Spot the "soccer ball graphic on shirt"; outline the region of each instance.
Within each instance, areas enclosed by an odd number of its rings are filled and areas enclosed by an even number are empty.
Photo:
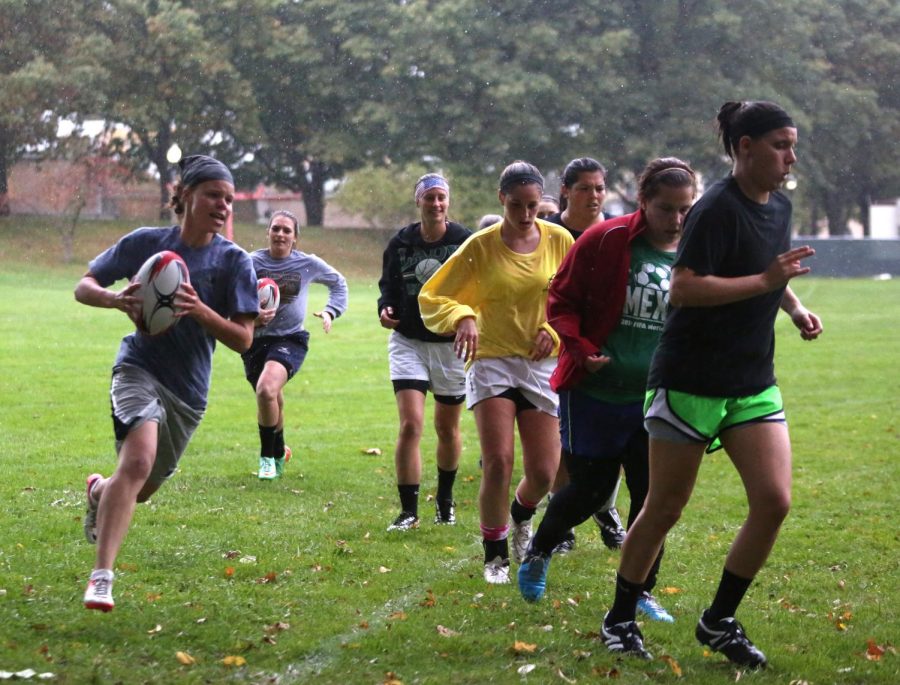
[[[419,262],[416,266],[414,271],[416,278],[419,282],[424,284],[437,270],[441,266],[441,262],[432,258],[426,258]]]
[[[658,290],[668,291],[671,272],[669,268],[648,263],[644,263],[639,270],[635,277],[636,283],[640,286]]]

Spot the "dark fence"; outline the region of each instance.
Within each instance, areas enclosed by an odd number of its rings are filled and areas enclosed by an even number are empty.
[[[819,277],[871,277],[883,274],[889,274],[895,277],[900,276],[900,240],[872,239],[808,238],[801,236],[792,240],[793,246],[811,245],[816,251],[815,256],[805,261],[812,269],[811,275]]]

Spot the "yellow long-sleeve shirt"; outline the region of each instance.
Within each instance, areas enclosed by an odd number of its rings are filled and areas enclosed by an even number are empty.
[[[573,240],[568,231],[554,224],[537,219],[536,224],[542,236],[537,248],[529,254],[515,253],[504,244],[500,236],[501,223],[473,235],[439,268],[423,286],[418,297],[422,318],[427,328],[436,333],[445,335],[453,333],[462,318],[474,316],[479,330],[478,358],[492,358],[510,356],[529,357],[538,331],[543,329],[554,339],[554,357],[559,350],[559,339],[555,331],[546,323],[546,307],[549,285]]]

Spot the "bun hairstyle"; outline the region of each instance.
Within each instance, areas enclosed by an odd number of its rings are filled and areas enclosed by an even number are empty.
[[[727,155],[734,161],[740,139],[745,136],[755,139],[773,130],[786,127],[796,127],[792,119],[783,108],[773,102],[765,101],[729,101],[722,105],[717,115],[717,124],[718,134]]]
[[[183,191],[206,181],[217,180],[225,181],[233,186],[234,182],[230,170],[221,162],[207,155],[189,155],[181,159],[178,163],[180,174],[180,180],[174,187],[172,196],[169,204],[180,217],[184,212]]]
[[[606,180],[607,170],[599,161],[589,157],[572,159],[566,166],[563,172],[561,182],[564,187],[571,189],[579,179],[581,174],[585,172],[591,173],[599,171]],[[566,210],[568,203],[567,197],[560,192],[559,203],[560,210]]]
[[[501,174],[499,182],[499,189],[501,193],[506,194],[516,187],[532,184],[537,184],[543,192],[544,179],[538,168],[527,162],[518,159],[506,167]]]
[[[649,201],[658,194],[662,186],[675,188],[690,187],[696,195],[696,178],[695,173],[688,163],[674,157],[666,157],[664,158],[657,158],[648,163],[640,175],[638,181],[638,201],[643,202]]]

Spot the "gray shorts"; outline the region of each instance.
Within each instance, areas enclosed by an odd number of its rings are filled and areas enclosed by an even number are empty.
[[[204,413],[189,406],[167,389],[150,373],[134,365],[121,364],[113,369],[110,393],[115,436],[116,453],[118,454],[128,433],[148,421],[156,422],[158,426],[158,439],[156,456],[148,482],[158,487],[175,472],[177,465]]]

